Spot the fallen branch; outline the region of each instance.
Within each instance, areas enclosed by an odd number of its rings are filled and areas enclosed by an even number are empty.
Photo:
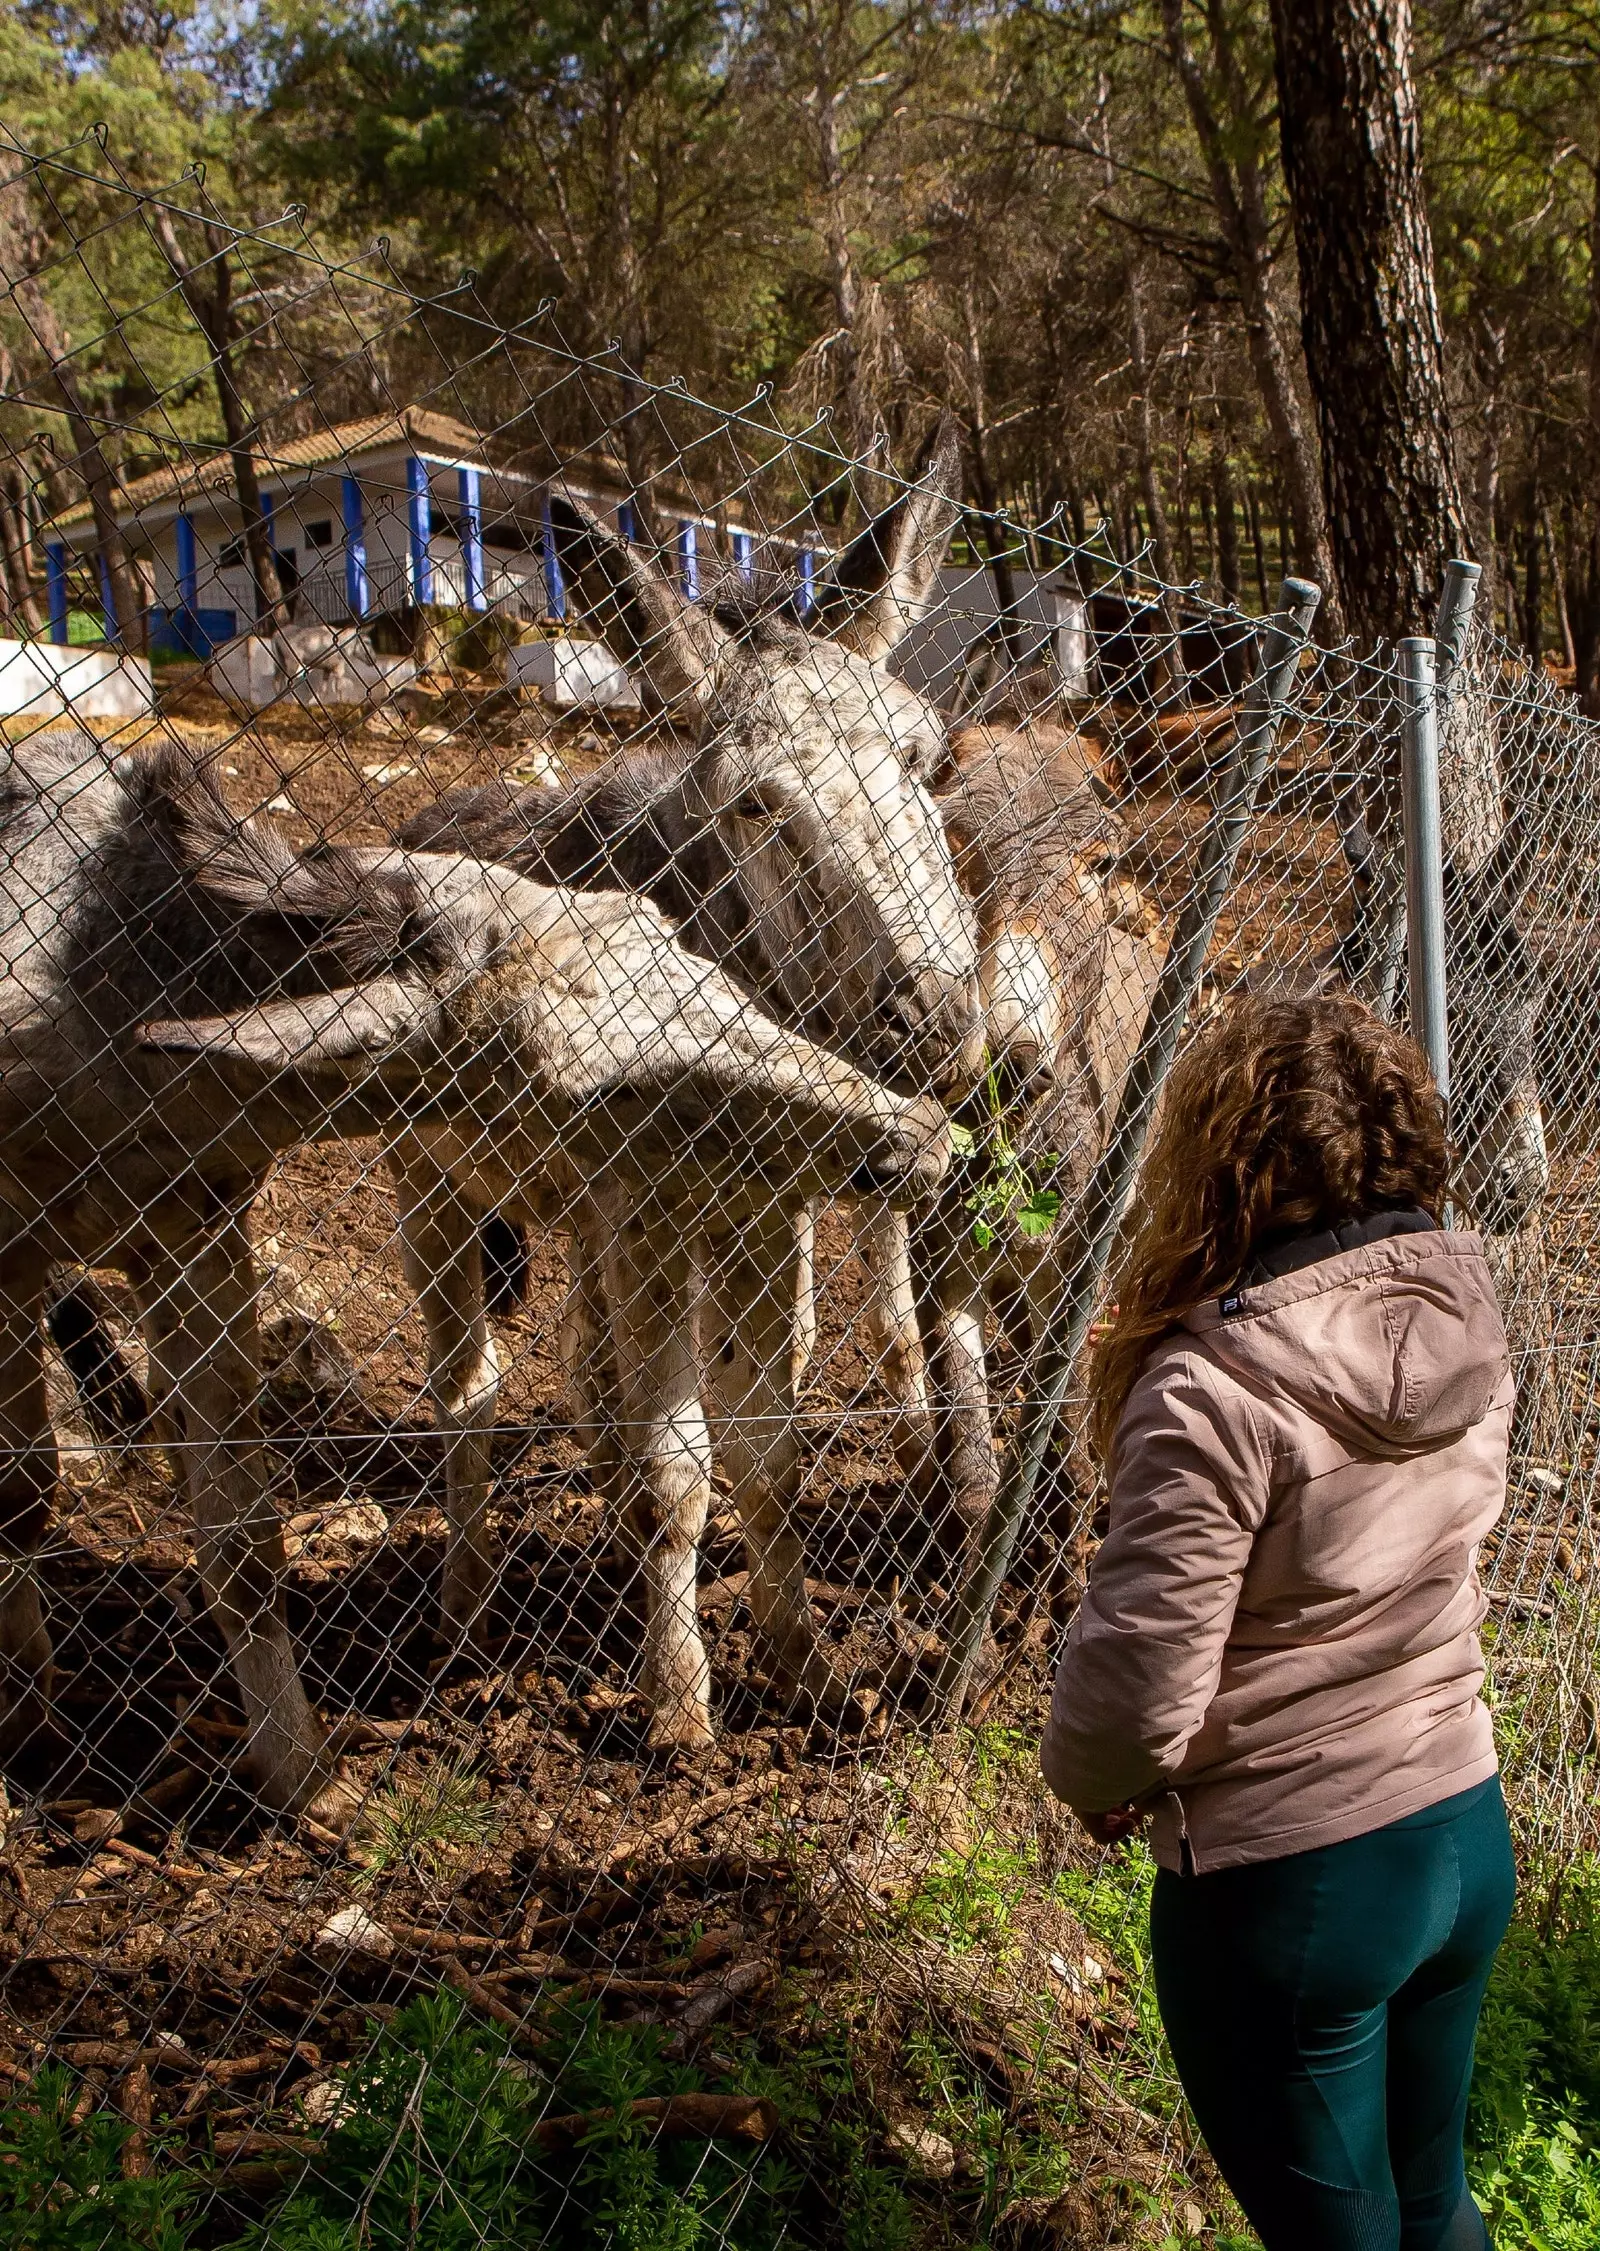
[[[469,1952],[501,1952],[511,1950],[517,1941],[483,1934],[447,1932],[390,1920],[386,1926],[398,1941],[414,1950],[432,1954],[452,1956]]]
[[[678,2028],[688,2036],[700,2033],[741,1999],[761,1986],[770,1977],[770,1964],[764,1960],[751,1958],[733,1965],[695,1986],[677,2017]]]
[[[320,2141],[283,2133],[258,2130],[218,2133],[213,2138],[213,2148],[217,2156],[225,2158],[251,2158],[273,2155],[296,2159],[310,2159],[322,2154],[324,2144]]]
[[[525,2038],[540,2042],[542,2037],[531,2032],[526,2018],[517,2014],[465,1970],[457,1960],[446,1957],[441,1966],[443,1979],[466,1998],[478,2011]]]
[[[120,1838],[107,1839],[103,1851],[133,1865],[152,1871],[177,1882],[205,1884],[216,1880],[203,1869],[182,1862],[168,1862]]]
[[[619,2111],[612,2109],[570,2114],[544,2121],[533,2130],[533,2137],[546,2150],[564,2149],[593,2133],[619,2124],[652,2125],[660,2136],[742,2139],[759,2143],[768,2140],[778,2124],[775,2105],[767,2098],[705,2093],[688,2093],[665,2097],[638,2098]]]
[[[709,1821],[763,1794],[773,1783],[772,1772],[765,1770],[737,1784],[708,1796],[680,1812],[667,1816],[628,1838],[614,1843],[599,1861],[600,1870],[607,1873],[642,1851],[676,1843]]]

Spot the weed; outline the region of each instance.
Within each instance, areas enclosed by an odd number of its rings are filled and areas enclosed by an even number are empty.
[[[92,2111],[79,2122],[75,2117],[80,2082],[63,2066],[41,2068],[27,2093],[0,2110],[0,2244],[7,2251],[184,2251],[190,2237],[184,2214],[193,2196],[193,2185],[170,2173],[124,2178],[121,2157],[133,2129],[122,2119],[104,2111]]]
[[[1496,1963],[1480,2026],[1469,2133],[1469,2170],[1498,2242],[1539,2251],[1577,2251],[1600,2240],[1600,1862],[1590,1859],[1564,1871],[1558,1879],[1529,1887]]]
[[[432,1879],[448,1872],[455,1857],[492,1842],[497,1818],[481,1794],[481,1783],[468,1769],[441,1763],[427,1768],[418,1778],[389,1786],[376,1794],[368,1813],[370,1837],[365,1847],[365,1864],[358,1881],[368,1887],[381,1876],[407,1870]]]

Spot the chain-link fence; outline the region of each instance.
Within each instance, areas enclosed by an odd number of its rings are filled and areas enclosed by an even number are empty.
[[[1222,2206],[1164,2063],[1141,1955],[1146,1861],[1099,1855],[1042,1794],[1033,1757],[1050,1665],[1093,1550],[1101,1493],[1075,1417],[1072,1376],[1173,1040],[1236,990],[1333,979],[1406,1007],[1396,661],[1309,642],[1313,589],[1252,620],[1060,525],[970,514],[953,430],[930,412],[915,462],[849,461],[762,396],[731,412],[476,313],[471,288],[420,302],[383,262],[327,263],[301,220],[238,230],[190,182],[162,196],[132,188],[95,143],[45,159],[6,154],[0,475],[6,936],[0,1646],[6,1682],[0,2000],[10,2173],[146,2242],[714,2244],[1155,2240],[1210,2228]],[[1559,1856],[1594,1841],[1590,1495],[1596,1424],[1597,733],[1555,683],[1483,634],[1453,630],[1439,706],[1459,1211],[1488,1229],[1522,1375],[1511,1508],[1485,1555],[1493,1691],[1524,1849]]]

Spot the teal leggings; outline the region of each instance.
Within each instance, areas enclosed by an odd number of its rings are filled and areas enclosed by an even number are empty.
[[[1190,1877],[1158,1873],[1150,1929],[1159,2007],[1184,2090],[1219,2168],[1268,2251],[1484,2251],[1488,2232],[1465,2183],[1462,2145],[1478,2014],[1494,1957],[1510,1917],[1516,1879],[1499,1781],[1492,1781],[1384,1828],[1313,1852]]]

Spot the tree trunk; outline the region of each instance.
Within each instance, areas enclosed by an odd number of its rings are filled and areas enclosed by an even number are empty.
[[[1536,493],[1530,492],[1524,528],[1523,640],[1527,655],[1536,666],[1543,662],[1543,609],[1544,605],[1542,544]]]
[[[229,239],[222,228],[209,221],[204,223],[210,289],[202,286],[199,272],[184,259],[169,214],[157,205],[150,212],[153,230],[187,308],[206,341],[243,524],[243,535],[253,583],[257,627],[270,630],[282,590],[273,556],[270,529],[264,517],[253,451],[254,431],[240,390],[233,356],[236,343],[232,313]]]
[[[1315,444],[1306,426],[1272,292],[1274,258],[1264,182],[1248,141],[1249,99],[1224,9],[1209,0],[1206,10],[1213,64],[1229,112],[1226,132],[1201,66],[1185,32],[1182,0],[1161,0],[1168,51],[1182,83],[1240,301],[1251,367],[1267,420],[1273,456],[1289,503],[1294,535],[1294,568],[1323,586],[1318,630],[1332,639],[1340,638],[1340,613]],[[1238,153],[1229,157],[1230,139]]]
[[[1411,75],[1410,0],[1271,0],[1283,157],[1294,215],[1307,369],[1317,410],[1330,541],[1350,628],[1363,644],[1430,631],[1445,561],[1466,548],[1466,514],[1453,454],[1429,224],[1422,185],[1417,110]]]
[[[1575,687],[1589,716],[1600,717],[1600,161],[1596,162],[1590,231],[1590,289],[1587,382],[1587,460],[1591,522],[1581,594],[1576,603],[1575,638],[1577,661]]]
[[[1175,582],[1175,561],[1169,521],[1158,481],[1155,456],[1154,422],[1150,396],[1151,371],[1148,356],[1142,276],[1136,267],[1129,283],[1129,327],[1133,378],[1135,387],[1133,427],[1140,486],[1150,522],[1157,576],[1167,588]]]
[[[46,622],[45,609],[35,591],[28,550],[25,518],[17,479],[7,478],[0,486],[0,535],[3,539],[7,572],[12,588],[13,607],[27,633],[36,634],[43,630]]]
[[[1226,442],[1226,433],[1219,430],[1215,439],[1212,463],[1212,486],[1216,521],[1217,575],[1224,598],[1235,606],[1239,603],[1241,590],[1240,554],[1238,532],[1238,498],[1232,462]]]
[[[974,485],[996,595],[1001,639],[1009,667],[1020,661],[1021,637],[1015,576],[989,455],[986,404],[986,380],[972,284],[969,278],[962,289],[969,396],[968,433]]]

